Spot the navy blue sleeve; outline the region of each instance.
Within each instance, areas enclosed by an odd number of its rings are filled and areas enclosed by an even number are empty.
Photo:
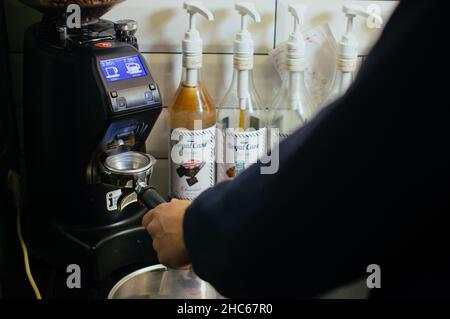
[[[435,42],[435,52],[418,45],[417,39],[425,39],[430,31],[443,33],[445,20],[437,17],[438,1],[402,1],[353,85],[344,97],[323,110],[314,120],[281,143],[279,172],[272,175],[261,175],[260,164],[255,164],[231,182],[222,183],[200,195],[187,210],[184,222],[184,237],[195,271],[227,297],[311,297],[364,275],[367,265],[411,257],[404,245],[427,221],[440,215],[443,188],[448,192],[448,156],[443,154],[444,137],[448,136],[448,108],[438,107],[444,96],[443,84],[437,83],[432,92],[425,90],[439,63],[443,63],[439,51],[444,52],[443,43]],[[432,111],[424,112],[424,105],[435,105]]]

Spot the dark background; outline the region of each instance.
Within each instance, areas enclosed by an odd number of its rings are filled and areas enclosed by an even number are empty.
[[[8,171],[11,169],[19,170],[19,156],[16,122],[14,111],[11,98],[11,78],[8,54],[8,45],[4,12],[4,6],[0,5],[0,76],[1,80],[0,89],[0,298],[5,298],[26,297],[30,295],[30,291],[25,282],[26,277],[22,260],[20,248],[16,232],[16,214],[13,201],[13,197],[8,188]]]

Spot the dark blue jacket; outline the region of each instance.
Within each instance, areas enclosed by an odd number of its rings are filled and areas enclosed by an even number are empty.
[[[383,33],[381,38],[365,62],[356,80],[345,96],[322,111],[313,121],[280,144],[280,169],[275,175],[260,175],[260,164],[252,166],[233,181],[220,184],[204,193],[188,208],[184,223],[184,237],[195,271],[225,295],[231,297],[313,297],[330,289],[366,275],[368,264],[378,264],[381,268],[381,288],[374,294],[383,297],[449,297],[449,224],[445,217],[450,214],[449,137],[450,124],[449,107],[450,94],[448,44],[449,40],[447,12],[440,1],[402,1]]]

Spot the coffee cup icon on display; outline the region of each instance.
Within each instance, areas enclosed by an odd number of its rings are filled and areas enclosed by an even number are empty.
[[[107,76],[108,79],[115,78],[120,76],[118,69],[115,67],[108,67],[104,70],[106,70]]]
[[[136,74],[138,74],[142,72],[141,67],[138,63],[134,62],[128,62],[130,63],[126,63],[127,73],[131,75]]]

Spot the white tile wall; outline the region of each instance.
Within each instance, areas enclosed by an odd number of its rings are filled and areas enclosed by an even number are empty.
[[[183,0],[168,0],[160,1],[138,0],[128,0],[111,10],[105,17],[114,20],[126,17],[131,17],[139,22],[140,28],[137,34],[141,49],[145,52],[181,52],[181,41],[188,26],[188,15],[182,8]],[[215,17],[215,21],[209,22],[202,18],[197,19],[198,28],[204,41],[204,52],[232,52],[233,34],[240,29],[240,17],[234,10],[235,1],[225,0],[208,0],[203,2],[207,8],[212,11]],[[253,36],[255,44],[255,53],[267,53],[273,45],[274,29],[275,0],[258,0],[254,2],[261,17],[261,24],[249,23],[249,29]]]
[[[182,72],[182,54],[167,54],[153,53],[151,54],[144,54],[152,69],[153,74],[158,82],[161,89],[165,107],[169,105],[174,94],[179,85]],[[219,102],[227,90],[232,78],[233,63],[231,54],[205,54],[203,57],[203,65],[202,80],[206,87],[209,93],[216,103],[220,103]],[[272,65],[268,59],[268,55],[255,55],[254,60],[254,69],[255,87],[260,88],[259,92],[263,100],[268,103],[278,84],[279,80]]]
[[[397,1],[350,1],[328,0],[277,0],[276,44],[277,43],[287,40],[289,32],[292,28],[293,21],[291,15],[287,12],[288,3],[292,2],[307,5],[307,12],[305,18],[305,29],[319,25],[323,23],[328,23],[336,40],[339,40],[346,28],[346,20],[341,10],[343,4],[356,4],[366,9],[371,5],[377,5],[380,9],[380,15],[385,25],[398,3]],[[360,47],[360,55],[367,55],[381,33],[381,29],[369,28],[364,18],[356,18],[353,25],[355,36],[357,37]]]
[[[114,20],[125,18],[136,19],[139,24],[138,39],[142,50],[162,91],[164,106],[168,105],[179,83],[181,75],[181,42],[188,23],[187,15],[182,8],[182,0],[166,0],[162,1],[142,0],[129,0],[114,8],[104,17]],[[328,22],[335,37],[339,39],[345,28],[345,19],[341,11],[342,4],[352,2],[366,7],[370,4],[380,5],[382,17],[385,23],[396,6],[398,1],[354,1],[332,0],[254,0],[257,10],[261,13],[262,21],[259,25],[251,22],[249,27],[254,39],[256,51],[254,72],[256,85],[264,101],[269,102],[280,81],[266,54],[274,45],[287,39],[288,33],[292,25],[292,19],[287,12],[287,1],[307,4],[306,28]],[[223,96],[232,77],[232,42],[240,24],[239,17],[233,9],[235,0],[203,0],[204,4],[215,14],[215,21],[209,22],[198,18],[198,26],[204,41],[204,64],[203,81],[213,99],[218,103]],[[22,106],[22,87],[23,33],[29,25],[40,20],[41,16],[38,12],[23,5],[17,0],[4,0],[6,19],[9,36],[10,58],[12,72],[14,104]],[[168,163],[167,158],[168,112],[166,107],[157,122],[147,142],[148,151],[157,157],[158,161],[153,178],[155,184],[165,196],[168,188],[167,173]],[[381,29],[369,29],[362,18],[355,21],[355,32],[360,43],[360,55],[366,55],[381,33]]]
[[[306,26],[312,26],[324,23],[329,23],[335,36],[340,37],[345,28],[345,20],[340,9],[343,3],[357,3],[366,8],[371,4],[377,4],[381,9],[382,18],[386,22],[396,5],[398,1],[353,1],[331,0],[254,0],[256,7],[261,14],[262,20],[260,24],[250,23],[250,28],[255,44],[255,52],[263,54],[268,52],[274,44],[286,39],[288,35],[292,21],[287,11],[287,3],[291,2],[307,4],[308,8],[306,19]],[[166,0],[162,1],[140,0],[128,0],[114,8],[103,17],[114,20],[125,18],[134,18],[139,24],[138,37],[142,51],[154,53],[159,52],[180,52],[182,39],[188,23],[187,15],[182,8],[183,0]],[[203,19],[198,19],[198,28],[202,34],[205,53],[231,53],[234,34],[239,28],[240,20],[233,8],[235,0],[209,0],[204,3],[215,14],[215,21],[209,22]],[[4,0],[7,25],[10,35],[9,39],[11,52],[21,52],[23,47],[23,33],[29,25],[40,20],[41,16],[38,12],[21,4],[19,0]],[[361,46],[361,53],[366,54],[380,34],[380,30],[367,28],[364,19],[357,19],[354,27]]]

